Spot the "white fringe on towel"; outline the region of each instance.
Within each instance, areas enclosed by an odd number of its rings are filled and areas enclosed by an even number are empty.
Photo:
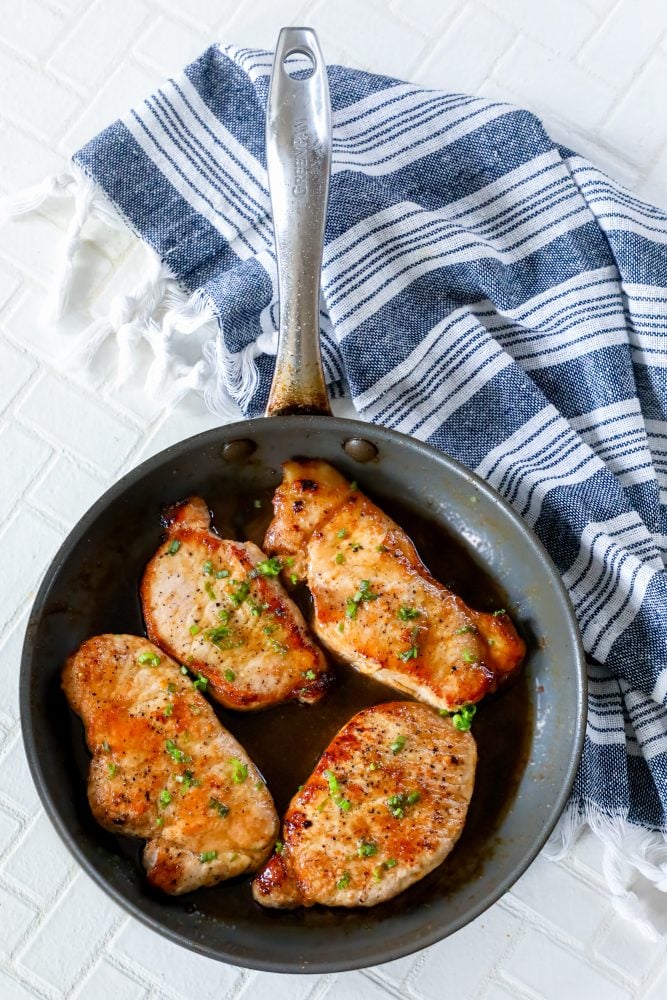
[[[652,831],[633,825],[621,816],[609,817],[590,805],[582,815],[576,803],[566,807],[543,852],[550,859],[556,861],[563,859],[570,851],[584,828],[588,826],[601,843],[602,869],[616,912],[631,922],[651,940],[658,941],[665,931],[656,927],[648,900],[642,898],[642,890],[651,886],[663,892],[667,891],[667,836],[659,831]]]
[[[277,337],[265,334],[236,354],[228,350],[211,302],[198,291],[189,297],[155,252],[143,244],[148,264],[140,282],[130,293],[113,298],[106,315],[92,320],[73,340],[71,349],[63,360],[68,368],[85,369],[104,342],[113,335],[118,348],[117,385],[122,385],[137,371],[138,347],[143,340],[152,349],[153,359],[145,379],[145,388],[151,396],[161,395],[166,405],[172,406],[189,390],[201,393],[209,410],[227,419],[239,419],[240,409],[254,394],[259,379],[255,360],[261,352],[276,354]],[[67,312],[76,264],[86,223],[94,218],[115,229],[126,229],[128,225],[98,186],[74,166],[72,173],[55,176],[4,201],[0,208],[0,224],[38,209],[51,197],[66,197],[73,200],[73,210],[56,263],[53,282],[42,312],[46,328],[56,325]],[[210,323],[210,336],[202,335],[201,356],[194,362],[186,360],[181,349],[182,341],[203,330]]]

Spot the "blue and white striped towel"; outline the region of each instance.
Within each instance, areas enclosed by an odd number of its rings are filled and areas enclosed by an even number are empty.
[[[349,394],[362,417],[419,437],[455,457],[496,487],[535,530],[558,566],[574,603],[589,660],[590,698],[584,758],[559,836],[564,846],[587,820],[605,842],[608,875],[625,911],[641,919],[641,903],[625,889],[621,869],[624,860],[667,889],[667,529],[667,214],[638,200],[577,154],[554,144],[533,115],[493,101],[432,90],[340,67],[329,67],[333,116],[333,171],[322,280],[322,339],[326,377],[333,395]],[[231,396],[247,414],[260,414],[267,399],[277,339],[276,273],[264,150],[264,114],[272,57],[267,51],[214,46],[142,104],[77,152],[74,162],[159,256],[163,270],[219,318],[217,333],[191,371],[174,350],[174,324],[120,323],[119,339],[146,334],[162,368],[203,389],[216,410]]]

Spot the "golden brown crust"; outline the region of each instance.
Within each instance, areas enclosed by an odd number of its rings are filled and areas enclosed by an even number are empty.
[[[140,590],[146,629],[151,640],[207,679],[211,695],[227,707],[242,710],[256,710],[291,699],[313,704],[323,696],[333,679],[321,651],[311,639],[300,611],[286,594],[278,578],[263,575],[256,569],[267,561],[264,553],[252,543],[221,539],[209,529],[210,515],[203,499],[195,497],[168,509],[164,518],[168,536],[146,567]]]
[[[88,798],[95,819],[109,831],[145,838],[144,862],[150,882],[167,893],[179,894],[255,869],[264,861],[275,841],[278,823],[272,798],[257,769],[238,742],[221,725],[207,701],[182,672],[179,665],[146,639],[129,635],[99,635],[88,640],[67,660],[61,681],[69,703],[84,723],[87,743],[92,755],[88,784]]]
[[[314,630],[323,645],[362,672],[367,673],[438,708],[451,709],[480,700],[519,669],[526,648],[506,613],[485,614],[468,607],[464,601],[430,575],[405,532],[358,490],[353,490],[327,462],[286,462],[283,482],[276,492],[273,518],[265,539],[265,549],[284,558],[298,545],[302,554],[301,564],[314,600]],[[293,512],[294,497],[302,497],[304,505],[297,516]]]
[[[367,708],[353,717],[327,748],[307,782],[293,798],[284,817],[281,854],[274,854],[253,880],[253,897],[262,905],[279,908],[320,904],[336,906],[371,906],[395,896],[441,863],[455,844],[463,828],[473,788],[477,749],[470,733],[457,731],[449,718],[443,718],[426,706],[416,703],[394,702]]]

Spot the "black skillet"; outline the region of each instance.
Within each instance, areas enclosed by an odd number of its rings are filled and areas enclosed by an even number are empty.
[[[279,38],[273,71],[267,123],[267,155],[276,237],[281,308],[280,349],[266,418],[240,422],[193,437],[148,460],[110,489],[79,522],[55,557],[36,598],[28,625],[21,667],[21,714],[24,740],[31,771],[48,816],[79,863],[124,908],[166,938],[212,957],[246,967],[283,972],[341,971],[393,960],[446,937],[485,910],[513,884],[543,846],[567,799],[581,751],[585,718],[585,671],[576,622],[559,576],[539,541],[496,492],[452,459],[424,444],[378,426],[332,417],[321,371],[318,338],[319,279],[330,160],[330,117],[326,70],[313,30],[285,28]],[[432,571],[479,608],[509,607],[530,647],[525,669],[516,686],[481,705],[473,729],[479,745],[478,777],[466,828],[458,845],[441,867],[393,901],[371,909],[303,909],[284,913],[264,910],[252,902],[247,879],[176,898],[161,895],[147,887],[141,868],[139,842],[105,833],[92,819],[84,790],[88,761],[81,725],[69,710],[58,683],[64,660],[85,638],[100,632],[142,632],[137,586],[143,567],[160,540],[160,507],[193,494],[203,495],[213,508],[219,529],[261,539],[282,462],[297,455],[328,459],[407,527]],[[265,774],[281,811],[338,728],[361,706],[398,697],[391,691],[339,664],[337,689],[319,707],[285,706],[251,716],[215,708],[224,724],[242,741]],[[289,76],[284,60],[294,53],[311,61],[312,73]]]

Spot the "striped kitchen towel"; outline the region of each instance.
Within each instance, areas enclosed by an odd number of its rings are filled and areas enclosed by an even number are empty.
[[[576,153],[553,143],[535,116],[498,102],[437,91],[336,66],[329,69],[333,116],[333,172],[323,268],[321,320],[324,368],[332,396],[349,395],[361,416],[420,438],[452,455],[494,486],[536,531],[557,564],[573,601],[589,660],[590,695],[585,752],[571,801],[550,849],[558,854],[587,822],[605,843],[606,871],[622,910],[646,922],[641,900],[627,889],[626,865],[633,866],[660,888],[667,889],[667,285],[667,214],[633,196]],[[151,385],[199,388],[215,412],[261,414],[266,403],[276,351],[278,308],[275,260],[264,154],[264,113],[273,55],[267,51],[214,46],[144,102],[91,141],[73,157],[79,177],[56,179],[41,192],[72,190],[77,200],[58,283],[56,313],[64,308],[74,252],[88,214],[118,215],[155,250],[153,267],[137,289],[85,332],[83,348],[90,352],[110,334],[117,336],[121,365],[127,368],[142,337],[152,349]],[[187,355],[191,334],[213,315],[218,324],[195,358]]]

